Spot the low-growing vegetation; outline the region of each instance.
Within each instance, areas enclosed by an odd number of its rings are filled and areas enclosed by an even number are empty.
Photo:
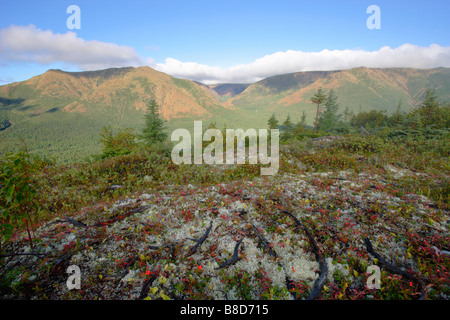
[[[170,157],[171,145],[160,141],[145,144],[137,141],[138,135],[130,130],[115,132],[106,127],[101,134],[103,150],[88,161],[73,164],[57,165],[24,152],[10,155],[0,162],[0,200],[1,210],[0,295],[2,299],[331,299],[448,299],[450,259],[449,226],[449,106],[436,104],[431,92],[419,109],[407,114],[398,114],[382,117],[378,114],[356,115],[348,121],[329,122],[337,108],[329,108],[327,116],[318,117],[316,131],[300,123],[284,122],[279,171],[275,176],[260,176],[260,165],[174,165]],[[69,290],[67,267],[76,264],[81,270],[81,288]],[[380,288],[368,288],[368,266],[380,267]]]

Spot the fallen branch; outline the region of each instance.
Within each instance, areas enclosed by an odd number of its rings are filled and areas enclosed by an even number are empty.
[[[188,256],[189,256],[195,253],[202,244],[206,239],[209,234],[211,229],[212,229],[212,219],[209,227],[204,234],[198,241],[195,245],[196,246],[192,247],[188,254]]]
[[[71,223],[75,226],[85,228],[88,226],[86,224],[77,220],[71,218],[67,216],[65,216],[66,220],[66,221]]]
[[[276,259],[277,259],[277,255],[275,251],[272,250],[269,244],[262,234],[259,232],[258,228],[251,224],[252,227],[258,236],[262,243],[264,247],[268,250],[270,256],[271,256]],[[292,291],[293,287],[293,282],[285,273],[285,280],[286,286],[291,295],[293,296],[294,300],[297,300],[296,292]],[[281,264],[280,261],[277,261],[277,264],[280,268],[285,269]]]
[[[270,256],[277,258],[277,256],[275,252],[271,249],[267,241],[262,235],[259,231],[257,227],[256,228],[253,224],[251,225],[254,230],[258,236],[261,241],[263,245],[268,251]]]
[[[368,252],[375,258],[379,261],[381,265],[382,265],[392,272],[398,274],[407,279],[415,282],[419,285],[421,293],[419,300],[423,300],[426,299],[427,290],[426,289],[423,282],[407,272],[402,270],[398,268],[394,265],[390,263],[385,260],[376,252],[375,252],[369,239],[365,237],[364,241]]]
[[[145,205],[147,206],[141,206],[132,210],[129,211],[123,214],[118,214],[103,222],[95,223],[97,224],[91,225],[97,227],[104,226],[120,221],[124,219],[133,214],[142,212],[147,209],[151,207],[150,205]]]
[[[240,239],[236,244],[235,246],[234,253],[233,257],[230,259],[221,264],[219,267],[215,268],[217,270],[234,264],[240,260],[241,259],[238,255],[239,247],[242,242],[243,239]]]
[[[64,223],[68,222],[74,225],[74,226],[81,227],[85,228],[88,227],[87,225],[82,222],[79,221],[74,219],[67,216],[65,216],[65,220],[59,220],[59,219],[52,222],[50,224]]]
[[[308,238],[316,258],[316,260],[319,264],[319,270],[320,274],[318,279],[314,282],[313,288],[310,294],[306,300],[312,300],[320,296],[322,290],[328,275],[328,268],[324,258],[321,255],[319,249],[316,244],[312,236],[304,225],[291,213],[287,211],[283,210],[282,212],[288,215],[293,219],[296,224],[296,228],[301,227],[305,232]]]
[[[107,225],[120,221],[129,216],[133,214],[141,212],[149,208],[150,208],[150,204],[145,206],[141,206],[137,208],[131,210],[123,214],[117,214],[109,219],[108,220],[91,225],[88,225],[75,219],[65,216],[65,220],[56,220],[53,222],[51,222],[51,224],[62,223],[68,222],[75,226],[83,228],[94,227],[98,227]]]
[[[287,211],[282,211],[282,212],[290,216],[294,221],[297,227],[301,227],[305,232],[313,249],[313,254],[314,252],[317,261],[320,260],[320,253],[318,248],[312,236],[309,232],[307,228],[291,213]]]
[[[55,274],[60,274],[64,273],[66,269],[73,254],[73,252],[71,253],[66,254],[59,258],[51,268],[51,272]]]
[[[151,278],[144,282],[143,287],[140,294],[139,299],[141,300],[145,298],[146,298],[148,291],[149,287],[151,286],[153,282],[156,278],[158,276],[154,275]]]
[[[147,297],[148,290],[158,275],[159,275],[160,267],[159,265],[157,269],[154,273],[149,279],[145,281],[142,288],[140,293],[139,300],[141,300]]]
[[[44,253],[28,252],[30,253],[20,253],[4,254],[0,255],[1,258],[5,257],[20,256],[37,256],[37,257],[41,256],[45,256],[48,254]]]

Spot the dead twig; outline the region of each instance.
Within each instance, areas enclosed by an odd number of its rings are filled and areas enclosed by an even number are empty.
[[[151,207],[150,205],[145,205],[147,206],[141,206],[132,210],[129,211],[123,214],[118,214],[105,221],[97,223],[91,226],[98,227],[105,226],[122,220],[136,213],[138,213],[142,212],[147,209]]]
[[[275,252],[270,248],[269,244],[265,238],[262,235],[259,231],[257,227],[256,228],[253,224],[251,225],[254,230],[258,236],[261,241],[262,245],[268,250],[270,256],[274,257],[272,258],[277,258],[277,256]]]
[[[85,224],[84,223],[72,218],[68,217],[69,216],[64,216],[65,218],[65,220],[59,220],[59,219],[52,222],[50,224],[64,223],[68,222],[75,226],[85,228],[89,226]]]
[[[69,222],[75,226],[83,228],[89,227],[84,223],[79,221],[71,218],[67,216],[65,216],[67,222]]]
[[[160,266],[159,265],[157,269],[154,273],[149,279],[145,281],[142,288],[140,293],[139,300],[141,300],[147,297],[148,290],[149,288],[152,284],[159,274],[160,268]]]
[[[188,254],[188,256],[189,256],[195,253],[202,244],[205,241],[209,234],[212,228],[212,220],[209,227],[204,234],[198,241],[191,249]]]
[[[326,280],[328,273],[328,268],[324,258],[321,256],[320,251],[315,242],[314,239],[307,229],[293,214],[288,211],[283,210],[282,212],[288,215],[293,219],[295,223],[297,228],[301,227],[306,234],[308,238],[317,262],[319,262],[319,270],[320,274],[318,279],[314,282],[313,288],[310,294],[307,299],[312,300],[320,296],[322,290]]]
[[[239,247],[242,242],[243,239],[240,239],[236,244],[235,246],[234,253],[233,257],[230,259],[221,264],[219,267],[215,268],[216,270],[221,269],[230,265],[232,265],[239,261],[241,258],[238,256],[239,252]]]
[[[48,254],[44,253],[29,252],[27,253],[20,253],[4,254],[0,255],[0,258],[6,257],[19,256],[37,256],[37,257],[41,256],[45,256]]]
[[[364,241],[368,252],[375,258],[380,262],[380,264],[392,272],[398,274],[407,279],[415,282],[419,285],[421,293],[419,300],[423,300],[426,299],[427,292],[426,287],[425,287],[423,282],[407,272],[402,270],[398,268],[394,265],[388,262],[384,259],[376,252],[375,252],[371,243],[369,239],[365,237]]]
[[[122,220],[133,214],[141,212],[149,208],[150,208],[150,204],[145,206],[141,206],[137,208],[131,210],[123,214],[118,213],[109,219],[105,221],[96,223],[92,225],[88,225],[82,222],[72,218],[65,216],[65,220],[56,220],[50,223],[53,224],[60,223],[64,223],[68,222],[77,227],[85,228],[94,227],[99,227],[108,225]]]

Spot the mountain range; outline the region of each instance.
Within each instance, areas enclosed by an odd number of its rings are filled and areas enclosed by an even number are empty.
[[[233,128],[267,128],[267,119],[274,113],[282,121],[289,114],[295,123],[304,110],[307,115],[307,123],[312,123],[316,107],[309,101],[320,86],[327,92],[332,88],[337,95],[341,110],[347,107],[354,112],[373,109],[385,110],[389,113],[396,110],[399,105],[405,111],[415,107],[421,102],[427,88],[435,89],[436,96],[442,101],[450,101],[450,68],[421,69],[401,68],[375,69],[361,67],[347,70],[302,72],[273,76],[251,84],[225,84],[207,85],[189,80],[176,78],[147,67],[129,67],[81,72],[67,72],[59,70],[51,70],[27,80],[0,86],[0,122],[5,124],[0,131],[0,154],[25,147],[69,162],[99,151],[99,136],[102,126],[110,125],[114,128],[133,128],[140,131],[147,102],[153,99],[159,104],[162,117],[167,120],[168,131],[181,126],[192,130],[193,120],[202,120]]]
[[[287,74],[271,77],[250,85],[246,90],[226,101],[223,105],[245,108],[260,108],[273,110],[276,114],[293,106],[297,109],[311,107],[310,99],[320,86],[326,91],[333,89],[339,98],[340,105],[356,112],[361,108],[368,110],[373,109],[394,111],[400,101],[404,109],[417,106],[422,100],[426,89],[431,88],[435,89],[438,97],[443,100],[448,100],[450,96],[450,69],[446,68],[426,69],[402,69],[398,68],[382,69],[371,69],[362,67],[347,70],[333,71],[303,72]]]

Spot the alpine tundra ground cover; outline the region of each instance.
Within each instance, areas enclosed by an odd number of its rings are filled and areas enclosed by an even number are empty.
[[[148,150],[91,163],[66,166],[48,166],[42,163],[33,178],[37,189],[36,204],[39,209],[32,218],[32,228],[17,228],[9,242],[2,247],[0,265],[1,299],[302,299],[449,299],[449,274],[448,139],[412,141],[385,140],[376,136],[348,135],[295,141],[280,148],[280,171],[275,176],[260,176],[260,165],[173,165],[168,154],[160,151]],[[379,289],[368,288],[369,266],[378,266],[381,272]],[[77,266],[81,272],[79,289],[68,286],[68,266]]]

